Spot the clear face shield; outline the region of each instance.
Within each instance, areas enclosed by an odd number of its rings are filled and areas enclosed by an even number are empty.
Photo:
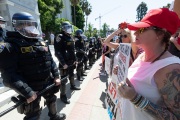
[[[6,22],[2,21],[0,21],[0,28],[5,28],[6,26]]]
[[[38,25],[36,21],[24,20],[14,20],[13,23],[15,30],[21,34],[22,35],[28,38],[38,38],[42,37],[42,36],[39,31]]]
[[[81,35],[82,39],[85,41],[87,41],[88,40],[86,36],[82,34]]]
[[[64,25],[62,28],[63,31],[69,34],[72,34],[73,32],[73,26],[71,25]]]

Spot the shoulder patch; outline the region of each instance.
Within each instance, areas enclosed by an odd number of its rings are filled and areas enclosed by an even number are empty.
[[[6,43],[0,43],[0,53],[3,51],[6,46]]]

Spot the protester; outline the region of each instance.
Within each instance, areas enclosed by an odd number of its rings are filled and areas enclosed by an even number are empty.
[[[103,73],[102,71],[101,75],[106,75],[105,70],[105,57],[111,58],[110,57],[110,51],[111,51],[110,47],[109,47],[105,44],[104,43],[105,38],[101,38],[103,39],[98,39],[101,41],[102,47],[102,67]]]
[[[180,118],[179,96],[180,90],[179,79],[180,81],[180,59],[174,56],[166,50],[168,50],[169,42],[171,35],[175,33],[178,27],[179,19],[176,13],[170,11],[166,8],[159,9],[154,9],[149,11],[141,21],[133,24],[129,24],[128,28],[135,31],[136,40],[135,42],[137,46],[141,47],[144,51],[133,63],[130,67],[128,71],[128,78],[124,84],[124,82],[120,83],[118,87],[118,91],[122,99],[119,100],[122,106],[121,105],[122,120],[155,120],[159,119],[174,120],[179,120]]]
[[[111,48],[117,49],[118,48],[120,44],[117,42],[116,43],[110,42],[111,39],[116,35],[117,35],[121,34],[119,39],[122,39],[119,41],[122,41],[122,43],[131,43],[132,50],[131,51],[131,55],[129,67],[133,62],[138,56],[138,55],[142,53],[142,49],[138,48],[133,41],[134,41],[133,38],[134,35],[133,35],[131,31],[127,29],[123,30],[124,29],[119,29],[113,33],[105,39],[104,43]]]
[[[178,39],[180,42],[180,34],[179,36],[180,29],[175,33],[177,34],[172,35],[172,36],[170,40],[170,44],[169,49],[168,49],[170,53],[180,58],[180,43],[178,43]]]

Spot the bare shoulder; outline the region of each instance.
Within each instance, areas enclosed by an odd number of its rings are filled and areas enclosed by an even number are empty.
[[[176,77],[180,77],[180,76],[177,75],[180,75],[180,64],[176,63],[177,64],[172,64],[165,67],[157,71],[154,76],[155,80],[155,83],[156,81],[157,85],[161,85],[159,86],[160,88],[162,87],[160,87],[162,85],[163,88],[163,86],[167,81],[168,80],[172,81],[172,80],[176,75]]]
[[[157,72],[154,77],[155,77],[155,83],[156,83],[160,93],[164,102],[166,107],[175,114],[177,118],[180,118],[180,64],[171,64],[173,65],[168,65],[168,66],[163,68],[158,71]]]

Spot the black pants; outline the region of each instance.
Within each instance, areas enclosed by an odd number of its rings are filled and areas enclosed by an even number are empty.
[[[38,98],[34,101],[28,104],[29,103],[25,103],[24,106],[24,113],[25,115],[24,120],[39,120],[42,108],[41,110],[40,106],[40,102],[41,98],[40,97]],[[57,113],[56,100],[57,97],[53,94],[49,94],[49,93],[45,95],[43,95],[43,96],[46,101],[46,104],[49,110],[48,116],[51,118],[52,117],[56,116]]]
[[[75,67],[76,66],[72,65],[70,66],[66,69],[60,68],[60,71],[61,79],[67,76],[68,74],[69,76],[70,83],[72,86],[75,85],[74,80],[74,71]],[[61,89],[61,94],[64,95],[66,94],[66,84],[68,80],[66,79],[62,81],[61,80],[61,84],[60,91]]]

